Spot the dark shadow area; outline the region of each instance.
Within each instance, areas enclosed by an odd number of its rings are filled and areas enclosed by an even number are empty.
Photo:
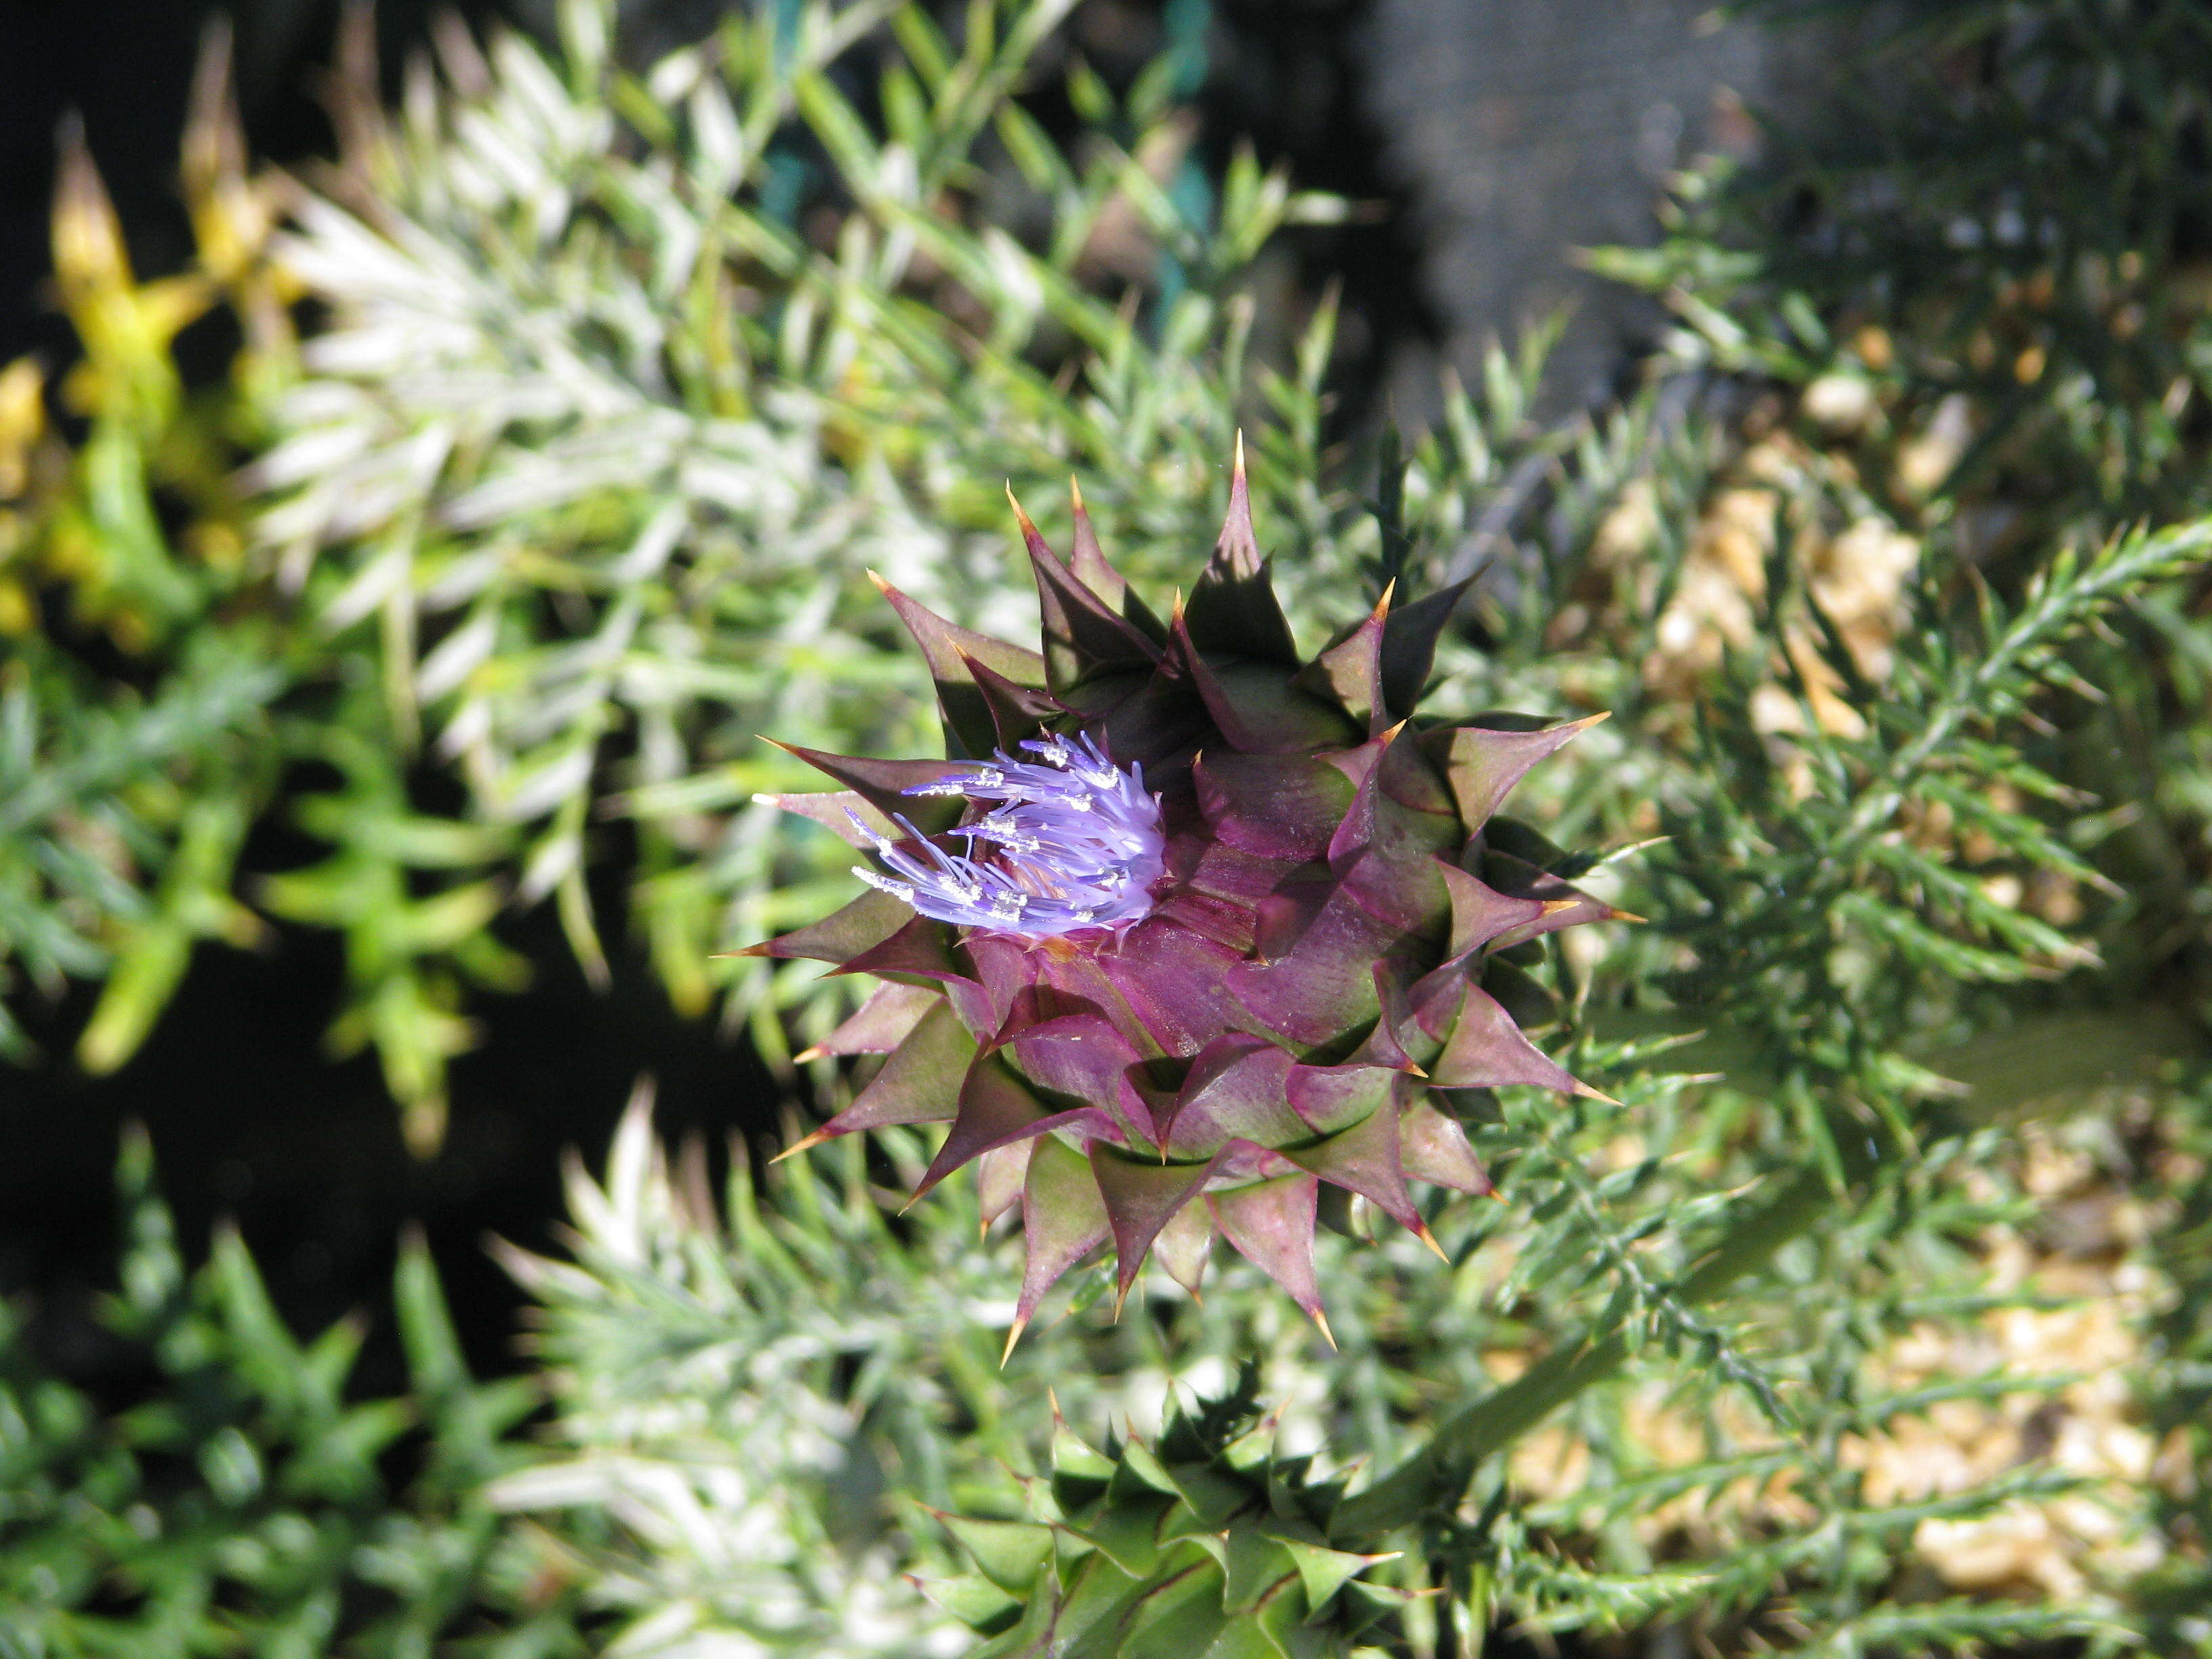
[[[596,1158],[638,1076],[658,1079],[658,1121],[672,1134],[697,1129],[717,1148],[731,1132],[772,1127],[773,1082],[744,1048],[671,1012],[643,963],[617,956],[613,989],[597,994],[580,978],[550,914],[541,911],[501,930],[536,965],[535,986],[523,995],[477,999],[484,1042],[453,1065],[451,1127],[442,1152],[426,1163],[410,1158],[374,1058],[333,1060],[322,1041],[341,992],[338,942],[331,935],[289,928],[265,955],[205,945],[146,1047],[116,1076],[90,1080],[59,1065],[1,1073],[0,1295],[37,1289],[40,1347],[65,1374],[96,1384],[110,1345],[88,1318],[88,1297],[113,1280],[116,1221],[111,1185],[120,1125],[129,1117],[146,1122],[188,1260],[201,1260],[218,1218],[234,1218],[293,1328],[314,1333],[349,1310],[386,1302],[402,1225],[420,1224],[436,1259],[472,1365],[481,1372],[515,1370],[519,1292],[483,1249],[495,1234],[535,1250],[555,1248],[562,1149],[574,1146]],[[398,1391],[404,1378],[389,1321],[379,1320],[356,1381],[372,1392]],[[42,1043],[64,1054],[93,999],[82,990],[37,1021]]]

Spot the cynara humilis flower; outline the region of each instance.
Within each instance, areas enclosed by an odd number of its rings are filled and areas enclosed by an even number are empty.
[[[824,921],[751,949],[754,955],[821,959],[884,984],[814,1053],[890,1056],[853,1104],[791,1151],[861,1129],[945,1120],[952,1126],[915,1194],[977,1162],[987,1223],[1019,1205],[1028,1259],[1011,1346],[1051,1283],[1095,1248],[1111,1243],[1124,1297],[1148,1254],[1194,1292],[1217,1231],[1322,1320],[1311,1250],[1321,1184],[1353,1192],[1431,1243],[1408,1180],[1483,1194],[1490,1184],[1443,1091],[1519,1084],[1590,1093],[1529,1042],[1506,1009],[1499,952],[1569,925],[1620,915],[1523,858],[1534,837],[1485,833],[1495,807],[1525,772],[1591,721],[1530,729],[1418,724],[1412,716],[1461,586],[1394,609],[1389,596],[1309,662],[1299,658],[1255,542],[1240,444],[1224,529],[1188,600],[1162,623],[1106,562],[1078,495],[1071,559],[1063,562],[1015,506],[1042,600],[1042,653],[954,626],[879,581],[925,654],[940,699],[952,758],[878,761],[793,750],[844,787],[833,793],[772,798],[836,830],[870,857],[855,871],[870,890]]]

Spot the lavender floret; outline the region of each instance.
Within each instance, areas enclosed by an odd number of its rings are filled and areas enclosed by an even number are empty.
[[[950,832],[969,842],[966,854],[951,853],[923,836],[902,814],[894,819],[910,839],[903,844],[862,827],[890,874],[856,866],[855,874],[933,921],[1035,939],[1127,926],[1150,914],[1152,888],[1164,872],[1164,838],[1158,803],[1144,787],[1141,767],[1116,768],[1086,735],[1070,740],[1056,734],[1021,744],[1040,760],[1016,759],[1000,750],[992,762],[903,792],[915,796],[954,796],[1002,804],[980,820]]]

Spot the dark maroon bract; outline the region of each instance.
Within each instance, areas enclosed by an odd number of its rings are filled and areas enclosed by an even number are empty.
[[[1483,826],[1517,780],[1592,721],[1526,731],[1414,724],[1413,712],[1462,586],[1394,610],[1389,598],[1310,662],[1298,657],[1254,539],[1240,447],[1226,524],[1188,602],[1162,623],[1105,562],[1079,496],[1071,560],[1058,558],[1017,506],[1043,611],[1042,654],[956,627],[884,586],[929,663],[958,759],[885,762],[794,750],[844,787],[834,794],[776,798],[872,852],[871,890],[824,921],[753,948],[753,955],[820,959],[884,983],[816,1053],[890,1056],[852,1105],[793,1149],[866,1128],[945,1120],[952,1126],[915,1194],[977,1161],[987,1221],[1020,1204],[1029,1253],[1014,1336],[1060,1273],[1110,1241],[1124,1297],[1148,1254],[1194,1291],[1217,1231],[1321,1319],[1311,1252],[1320,1182],[1337,1184],[1428,1238],[1408,1179],[1480,1194],[1489,1184],[1462,1127],[1431,1091],[1522,1084],[1573,1092],[1583,1087],[1533,1045],[1481,981],[1494,953],[1547,932],[1620,913],[1486,842]]]

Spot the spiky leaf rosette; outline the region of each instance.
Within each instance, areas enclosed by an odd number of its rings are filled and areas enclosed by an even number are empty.
[[[793,750],[844,787],[835,793],[775,798],[873,854],[869,891],[827,920],[752,949],[757,955],[819,959],[885,982],[816,1053],[890,1056],[854,1103],[801,1145],[884,1125],[950,1120],[952,1127],[915,1194],[977,1161],[988,1221],[1019,1206],[1028,1251],[1014,1335],[1060,1274],[1110,1241],[1124,1297],[1148,1253],[1194,1291],[1218,1232],[1321,1319],[1311,1249],[1321,1183],[1346,1188],[1427,1238],[1408,1179],[1482,1194],[1489,1183],[1443,1091],[1511,1085],[1583,1088],[1528,1040],[1507,1008],[1533,985],[1499,954],[1560,927],[1619,915],[1549,872],[1541,840],[1491,819],[1518,779],[1590,721],[1529,729],[1417,724],[1412,715],[1460,587],[1395,609],[1389,597],[1309,662],[1299,658],[1254,538],[1240,446],[1225,526],[1188,600],[1163,624],[1106,562],[1078,495],[1071,558],[1059,558],[1016,506],[1043,613],[1041,654],[957,627],[884,586],[925,655],[941,700],[950,758],[881,761]]]
[[[946,1607],[990,1638],[975,1659],[1331,1659],[1391,1639],[1408,1592],[1367,1582],[1362,1575],[1392,1556],[1362,1553],[1331,1532],[1341,1486],[1309,1478],[1310,1458],[1274,1455],[1273,1425],[1255,1411],[1257,1368],[1248,1366],[1237,1390],[1191,1413],[1176,1407],[1156,1442],[1131,1438],[1095,1449],[1057,1420],[1050,1480],[1028,1482],[1030,1517],[1018,1521],[940,1516],[977,1565],[976,1578],[926,1587]]]

